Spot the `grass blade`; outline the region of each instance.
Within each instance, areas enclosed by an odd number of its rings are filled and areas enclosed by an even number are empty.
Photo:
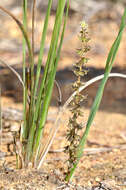
[[[1,6],[0,5],[0,9],[6,13],[8,15],[16,22],[19,27],[19,28],[22,33],[24,37],[28,48],[31,65],[33,62],[33,55],[30,42],[28,36],[28,35],[22,23],[9,11]]]
[[[47,117],[48,109],[51,97],[52,88],[54,83],[54,79],[53,76],[55,76],[56,69],[57,65],[57,61],[58,59],[56,55],[57,53],[57,48],[59,35],[62,22],[62,20],[65,4],[65,0],[63,1],[59,1],[56,14],[55,23],[53,31],[51,43],[50,48],[48,55],[48,56],[45,69],[40,89],[40,96],[41,95],[43,90],[47,82],[47,85],[45,93],[46,95],[43,101],[44,102],[43,105],[42,114],[41,112],[39,127],[37,128],[36,137],[36,141],[34,147],[34,151],[36,152],[39,146],[40,140],[42,134],[42,130],[45,124],[46,119]],[[40,105],[39,101],[41,101],[41,96],[40,97],[40,99],[38,99],[38,105]]]
[[[113,64],[118,50],[122,36],[123,31],[126,25],[126,11],[125,9],[124,13],[120,27],[118,35],[114,43],[113,44],[108,56],[106,63],[105,71],[104,76],[104,78],[102,80],[98,90],[92,107],[90,112],[86,127],[85,131],[83,135],[79,144],[79,145],[76,156],[77,156],[77,161],[74,165],[70,172],[66,177],[66,181],[72,180],[71,179],[74,173],[78,163],[83,153],[84,146],[86,142],[87,137],[92,123],[98,109],[101,101],[105,85],[109,76],[110,71],[111,73],[112,66]]]
[[[37,120],[36,119],[36,118],[34,119],[30,130],[28,143],[27,147],[28,159],[30,159],[31,155],[34,151],[32,153],[33,140],[35,139],[36,143],[35,141],[36,148],[38,148],[42,131],[43,127],[44,126],[47,115],[48,110],[48,106],[45,106],[46,108],[47,109],[41,108],[42,104],[42,99],[45,92],[46,96],[48,96],[49,91],[47,89],[44,93],[43,88],[45,91],[45,86],[49,76],[49,72],[48,72],[50,68],[53,69],[54,69],[54,65],[56,54],[56,50],[59,36],[60,28],[62,23],[62,19],[65,5],[65,0],[63,0],[58,2],[58,6],[57,8],[55,22],[53,31],[52,36],[51,44],[50,45],[50,49],[49,51],[47,60],[45,68],[44,73],[40,87],[40,88],[36,104],[35,116],[41,116],[43,119],[41,123],[41,125],[38,117]],[[36,137],[34,137],[34,135],[36,127],[36,123],[35,121],[37,121],[38,125],[37,128]],[[43,115],[40,114],[41,109],[45,109],[44,110]],[[52,83],[54,82],[53,80]],[[48,73],[48,77],[47,75]],[[36,150],[35,148],[34,150]]]
[[[37,94],[37,91],[40,74],[42,61],[44,51],[45,43],[46,36],[47,32],[48,22],[50,14],[52,2],[52,0],[49,0],[48,3],[48,5],[45,18],[44,25],[42,33],[41,41],[40,46],[40,50],[38,59],[37,70],[35,80],[36,78],[35,83],[34,92],[31,94],[33,94],[32,98],[33,96],[32,100],[31,105],[31,111],[32,113],[32,110],[34,110],[35,104],[35,98]],[[35,120],[37,120],[38,112],[34,111],[33,113],[34,114],[30,113],[33,115],[32,118],[32,120],[30,125],[31,127],[33,122],[33,126],[34,124]],[[37,109],[36,107],[37,111],[39,108]],[[35,126],[32,127],[34,128]],[[33,39],[32,40],[33,42]],[[32,47],[33,49],[33,46]]]
[[[27,135],[26,119],[26,114],[27,110],[26,109],[27,103],[27,99],[28,93],[27,95],[26,80],[26,42],[23,36],[22,46],[23,58],[23,81],[24,85],[23,92],[23,122],[24,120],[22,127],[22,138],[25,139],[26,139]],[[23,14],[23,24],[26,31],[27,29],[27,0],[23,0],[23,6],[22,4]]]
[[[50,91],[50,95],[51,95],[53,87],[50,83],[52,82],[50,81],[54,81],[56,73],[57,66],[59,61],[61,49],[63,42],[64,34],[66,26],[67,17],[68,17],[69,4],[69,0],[67,2],[67,7],[66,14],[65,18],[62,32],[60,42],[57,53],[55,65],[55,69],[53,73],[52,71],[52,77],[51,77],[48,85],[48,89],[52,89]],[[46,144],[48,145],[44,146],[44,150],[43,150],[41,154],[40,152],[40,157],[38,166],[38,170],[40,168],[47,153],[50,147],[50,144]],[[48,100],[47,102],[49,102]]]
[[[48,22],[50,14],[52,2],[52,0],[49,0],[47,9],[46,13],[46,17],[45,18],[43,30],[41,40],[40,46],[40,50],[39,54],[37,67],[36,78],[35,85],[34,94],[34,98],[35,98],[37,91],[38,84],[40,75],[41,68],[43,55],[44,52],[45,42],[47,32]]]
[[[40,75],[41,68],[41,64],[43,56],[45,40],[47,31],[49,16],[50,16],[50,12],[52,3],[52,0],[49,0],[48,5],[48,6],[45,19],[44,24],[42,35],[41,39],[40,50],[38,61],[37,68],[35,84],[35,86],[32,98],[31,106],[30,110],[31,108],[31,123],[29,125],[31,126],[28,139],[29,138],[26,150],[27,156],[26,154],[26,159],[27,161],[30,160],[32,152],[32,146],[34,138],[35,133],[36,125],[35,121],[37,120],[38,112],[36,111],[32,112],[32,108],[34,109],[36,93],[37,93],[37,89]]]
[[[35,10],[36,4],[36,0],[33,0],[33,4],[32,13],[32,51],[34,55],[34,35],[35,21]]]

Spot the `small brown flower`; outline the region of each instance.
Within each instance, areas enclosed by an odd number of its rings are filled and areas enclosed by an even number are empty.
[[[81,102],[84,101],[85,97],[84,95],[80,94],[79,89],[83,84],[81,81],[81,78],[85,75],[86,75],[88,71],[85,67],[85,64],[88,62],[89,58],[85,57],[85,53],[87,53],[90,49],[90,45],[89,47],[88,43],[90,39],[88,36],[88,27],[86,23],[84,22],[81,23],[81,28],[79,38],[81,42],[81,48],[78,49],[77,52],[80,57],[80,60],[76,63],[73,66],[73,71],[77,78],[76,82],[72,85],[74,93],[75,91],[76,93],[76,94],[73,98],[70,104],[70,110],[72,114],[72,115],[69,119],[68,128],[66,137],[68,141],[68,146],[65,147],[65,152],[69,154],[68,165],[68,172],[69,174],[70,170],[77,161],[76,152],[78,146],[81,138],[78,132],[82,129],[82,124],[78,122],[78,118],[83,116],[83,113],[81,109]]]

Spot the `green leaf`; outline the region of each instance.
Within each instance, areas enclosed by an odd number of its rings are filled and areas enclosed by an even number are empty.
[[[78,163],[80,159],[83,154],[84,144],[85,146],[86,141],[90,128],[95,116],[100,104],[102,97],[105,85],[107,81],[109,74],[110,73],[116,56],[121,40],[123,31],[126,26],[126,10],[125,8],[124,14],[122,18],[122,19],[118,35],[111,48],[107,58],[105,70],[104,77],[102,80],[97,92],[96,96],[91,109],[88,119],[85,131],[82,137],[78,147],[77,154],[77,161],[71,169],[70,173],[66,176],[66,181],[72,180],[71,179],[74,173]]]

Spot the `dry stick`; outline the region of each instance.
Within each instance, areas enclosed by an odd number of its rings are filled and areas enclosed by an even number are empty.
[[[63,114],[67,107],[69,105],[73,98],[76,94],[78,92],[74,92],[66,102],[62,108],[61,107],[59,113],[57,117],[53,128],[51,128],[48,139],[47,138],[47,143],[46,143],[42,152],[41,155],[37,169],[38,168],[39,170],[41,166],[47,153],[48,153],[50,146],[51,146],[54,139],[59,128],[60,119],[62,114]],[[79,88],[79,92],[80,92],[86,88],[90,85],[97,81],[101,80],[104,76],[104,74],[101,75],[96,77],[92,79],[87,82],[82,86]],[[115,77],[126,78],[126,75],[125,74],[117,73],[111,73],[110,72],[109,77]]]
[[[23,115],[22,111],[17,109],[12,108],[8,108],[6,109],[2,109],[2,118],[7,119],[13,121],[23,121]],[[50,122],[54,121],[53,122],[55,121],[54,115],[58,114],[56,113],[58,112],[54,113],[53,111],[53,113],[49,111],[48,114],[47,122],[48,121],[52,121]]]
[[[84,151],[84,155],[88,155],[97,154],[99,153],[112,151],[114,149],[125,150],[126,149],[126,145],[119,145],[115,146],[104,147],[98,148],[85,148]],[[64,152],[65,148],[62,148],[58,150],[50,150],[49,153],[59,153]],[[54,159],[57,160],[58,160],[58,158]],[[60,161],[62,158],[59,158]],[[48,161],[49,160],[45,161],[48,162]],[[63,160],[65,159],[64,157]]]
[[[14,69],[8,64],[2,60],[0,58],[0,63],[3,65],[5,65],[15,74],[22,85],[24,88],[24,83],[21,77],[15,69]]]
[[[116,149],[125,150],[126,149],[126,145],[118,145],[116,146],[105,147],[99,148],[87,148],[83,151],[85,151],[84,156],[86,154],[87,155],[98,154],[99,153],[113,151],[111,150]]]
[[[22,23],[9,11],[0,5],[0,10],[1,10],[11,17],[17,24],[24,37],[25,38],[29,53],[31,63],[33,64],[33,54],[30,43],[27,32],[24,27]]]
[[[23,116],[22,111],[11,108],[6,108],[8,109],[2,109],[2,118],[7,119],[13,121],[22,121],[23,120]]]
[[[59,106],[61,106],[62,100],[62,94],[61,89],[59,84],[55,79],[54,83],[55,82],[58,92],[59,96],[58,97],[58,102]]]
[[[16,76],[22,85],[24,89],[25,87],[24,83],[21,77],[17,71],[16,70],[11,67],[13,66],[11,66],[2,60],[0,58],[0,63],[7,66]],[[28,102],[30,102],[30,99],[28,95]]]
[[[97,148],[85,148],[84,151],[84,155],[89,155],[96,154],[104,152],[113,151],[111,150],[116,149],[125,150],[126,149],[126,145],[118,145],[116,146],[103,147]],[[50,150],[49,153],[59,153],[64,152],[65,148],[60,149],[58,150],[59,149],[55,150]]]
[[[19,20],[9,11],[0,5],[0,10],[4,11],[4,12],[12,18],[17,24],[19,28],[22,33],[22,34],[25,39],[29,53],[30,61],[31,66],[30,64],[29,67],[29,68],[31,72],[31,81],[34,81],[32,80],[34,77],[34,59],[32,50],[30,41],[29,40],[28,34],[23,25],[20,21],[21,20]],[[31,86],[32,88],[33,90],[33,82]]]

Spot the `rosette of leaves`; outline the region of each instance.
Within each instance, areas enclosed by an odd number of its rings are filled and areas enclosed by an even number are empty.
[[[81,42],[81,48],[77,50],[77,52],[80,57],[79,61],[73,65],[73,71],[76,76],[77,79],[76,80],[72,86],[74,92],[77,92],[75,96],[73,98],[70,104],[70,110],[72,114],[72,115],[69,119],[67,134],[68,146],[65,147],[65,153],[66,151],[69,155],[68,164],[68,172],[69,174],[70,170],[76,162],[77,160],[76,155],[76,151],[79,144],[81,138],[79,134],[79,132],[82,128],[82,122],[81,124],[78,120],[78,118],[83,116],[83,113],[81,109],[81,103],[85,98],[85,96],[80,93],[79,90],[79,88],[84,84],[81,82],[81,78],[85,75],[87,74],[87,68],[86,70],[85,65],[88,61],[88,59],[89,58],[85,57],[85,53],[87,53],[90,49],[90,45],[89,47],[88,43],[90,39],[88,36],[88,27],[86,23],[84,22],[81,23],[81,28],[79,38]]]

